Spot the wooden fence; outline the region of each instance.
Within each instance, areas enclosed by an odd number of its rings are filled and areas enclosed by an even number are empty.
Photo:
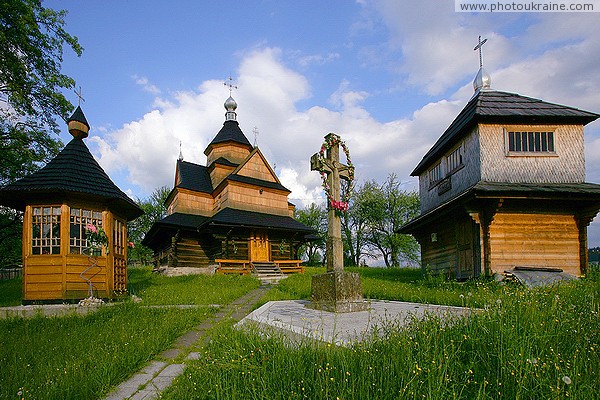
[[[22,268],[11,268],[9,269],[0,269],[0,281],[3,280],[7,280],[19,277],[23,276],[22,275]]]

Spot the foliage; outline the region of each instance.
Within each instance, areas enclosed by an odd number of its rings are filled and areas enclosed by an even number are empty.
[[[292,347],[276,331],[266,336],[264,331],[242,331],[226,327],[215,334],[199,360],[193,362],[164,395],[165,399],[247,398],[258,399],[350,399],[387,398],[468,399],[514,398],[532,399],[545,398],[596,398],[600,388],[596,372],[600,366],[600,324],[599,313],[600,287],[598,281],[587,280],[532,290],[520,286],[500,285],[492,281],[477,281],[463,285],[452,283],[453,290],[465,306],[481,305],[481,309],[468,318],[455,320],[452,324],[445,323],[437,317],[409,321],[407,326],[392,320],[370,341],[344,347],[306,341]],[[419,270],[397,270],[368,268],[359,270],[373,274],[368,278],[381,283],[391,280],[408,284],[410,279],[418,279],[411,284],[421,288],[430,287],[432,298],[441,298],[449,282],[418,277]]]
[[[321,263],[323,259],[323,255],[325,251],[325,245],[327,238],[327,212],[324,206],[311,203],[312,204],[305,209],[296,209],[294,215],[295,219],[307,226],[315,230],[318,240],[311,241],[302,246],[299,253],[301,258],[306,261],[308,265],[316,265]]]
[[[0,280],[0,307],[17,306],[21,305],[22,301],[22,277],[6,280]]]
[[[57,11],[42,7],[41,2],[34,0],[0,0],[0,187],[38,170],[40,163],[47,162],[57,154],[62,146],[58,137],[59,127],[55,117],[66,119],[73,107],[60,91],[74,88],[74,80],[60,72],[64,46],[70,47],[77,55],[81,55],[82,49],[76,38],[64,31],[64,18],[67,11]],[[13,211],[0,208],[0,267],[14,265],[16,251],[20,253],[22,225],[20,214],[15,215]]]
[[[341,218],[344,245],[346,255],[345,264],[359,266],[366,256],[373,259],[382,259],[387,267],[399,267],[403,263],[411,265],[418,263],[419,245],[412,236],[395,233],[399,228],[419,214],[419,198],[417,192],[408,192],[400,190],[400,183],[394,174],[390,174],[384,183],[380,184],[375,181],[367,181],[356,190],[350,205],[349,212]]]
[[[99,228],[89,222],[85,227],[86,240],[88,245],[93,248],[99,248],[103,245],[106,249],[107,255],[109,251],[108,246],[108,238],[105,232],[101,227]]]
[[[0,207],[0,268],[11,268],[20,266],[22,262],[22,213],[12,209],[4,207]]]
[[[70,47],[77,55],[81,55],[82,49],[76,38],[64,31],[64,19],[66,11],[57,11],[42,7],[41,2],[33,0],[1,0],[0,8],[0,99],[4,104],[0,109],[0,184],[4,185],[37,169],[37,163],[49,161],[58,151],[61,146],[60,141],[50,135],[59,132],[56,116],[66,119],[73,106],[62,94],[61,89],[74,89],[74,80],[60,72],[64,45]]]
[[[415,192],[405,192],[400,189],[400,183],[394,174],[390,174],[384,184],[380,185],[374,182],[369,182],[363,186],[363,190],[356,200],[357,212],[365,219],[367,228],[365,238],[369,248],[376,251],[383,259],[387,267],[399,267],[403,261],[412,264],[417,263],[419,250],[418,244],[412,236],[399,234],[396,231],[419,214],[419,195]]]
[[[166,216],[167,210],[165,202],[171,190],[166,186],[155,189],[148,199],[138,200],[136,202],[140,208],[144,211],[143,215],[132,221],[128,222],[128,237],[134,246],[129,250],[128,255],[129,262],[141,264],[151,264],[153,251],[140,243],[153,224]]]

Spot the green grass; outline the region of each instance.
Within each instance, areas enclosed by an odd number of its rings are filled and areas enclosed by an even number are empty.
[[[222,305],[227,304],[248,292],[260,286],[260,281],[249,276],[229,275],[191,275],[175,277],[168,277],[152,273],[149,267],[142,268],[130,268],[129,273],[129,290],[131,294],[141,297],[146,305],[178,304],[207,305],[217,304]]]
[[[21,305],[22,294],[22,278],[21,277],[8,280],[0,281],[0,307],[15,306]]]
[[[437,278],[422,279],[408,271],[361,270],[365,292],[390,297],[397,295],[403,299],[454,304],[478,305],[484,309],[470,318],[448,325],[433,317],[420,321],[414,321],[405,329],[389,324],[382,335],[371,342],[349,347],[339,347],[307,341],[299,346],[291,346],[275,334],[267,339],[263,332],[241,332],[231,328],[224,328],[213,336],[213,341],[205,348],[203,357],[193,363],[164,395],[164,399],[218,399],[241,398],[264,399],[395,399],[399,398],[452,399],[599,399],[600,385],[597,376],[600,366],[600,320],[599,316],[600,280],[594,278],[559,286],[530,290],[517,285],[502,285],[482,280],[461,284]],[[287,282],[287,286],[280,286],[275,297],[284,298],[296,293],[306,297],[306,275]]]
[[[258,280],[248,277],[226,276],[209,277],[200,275],[170,278],[154,275],[149,268],[130,269],[130,291],[143,299],[140,304],[127,301],[108,306],[88,315],[47,318],[37,317],[31,319],[13,318],[0,321],[0,399],[97,399],[143,367],[145,363],[170,346],[177,337],[197,326],[216,310],[211,304],[224,305],[246,293],[259,285]],[[19,287],[17,294],[12,290],[0,290],[0,304],[20,304],[20,279],[2,283],[0,288]],[[148,308],[147,305],[168,305],[172,304],[196,304],[198,308],[188,309],[166,308]]]

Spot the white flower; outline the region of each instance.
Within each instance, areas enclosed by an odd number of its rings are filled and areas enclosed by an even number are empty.
[[[572,382],[571,378],[568,376],[564,376],[563,375],[562,380],[565,384],[570,385]]]

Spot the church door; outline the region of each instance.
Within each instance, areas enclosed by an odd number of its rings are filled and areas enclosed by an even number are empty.
[[[471,218],[468,217],[459,219],[456,226],[457,250],[457,258],[458,258],[456,275],[457,279],[463,279],[475,277],[479,275],[476,267],[477,259],[477,248],[479,241],[478,226]]]
[[[251,261],[270,261],[270,250],[268,238],[267,234],[263,232],[255,232],[250,239],[251,257]]]

